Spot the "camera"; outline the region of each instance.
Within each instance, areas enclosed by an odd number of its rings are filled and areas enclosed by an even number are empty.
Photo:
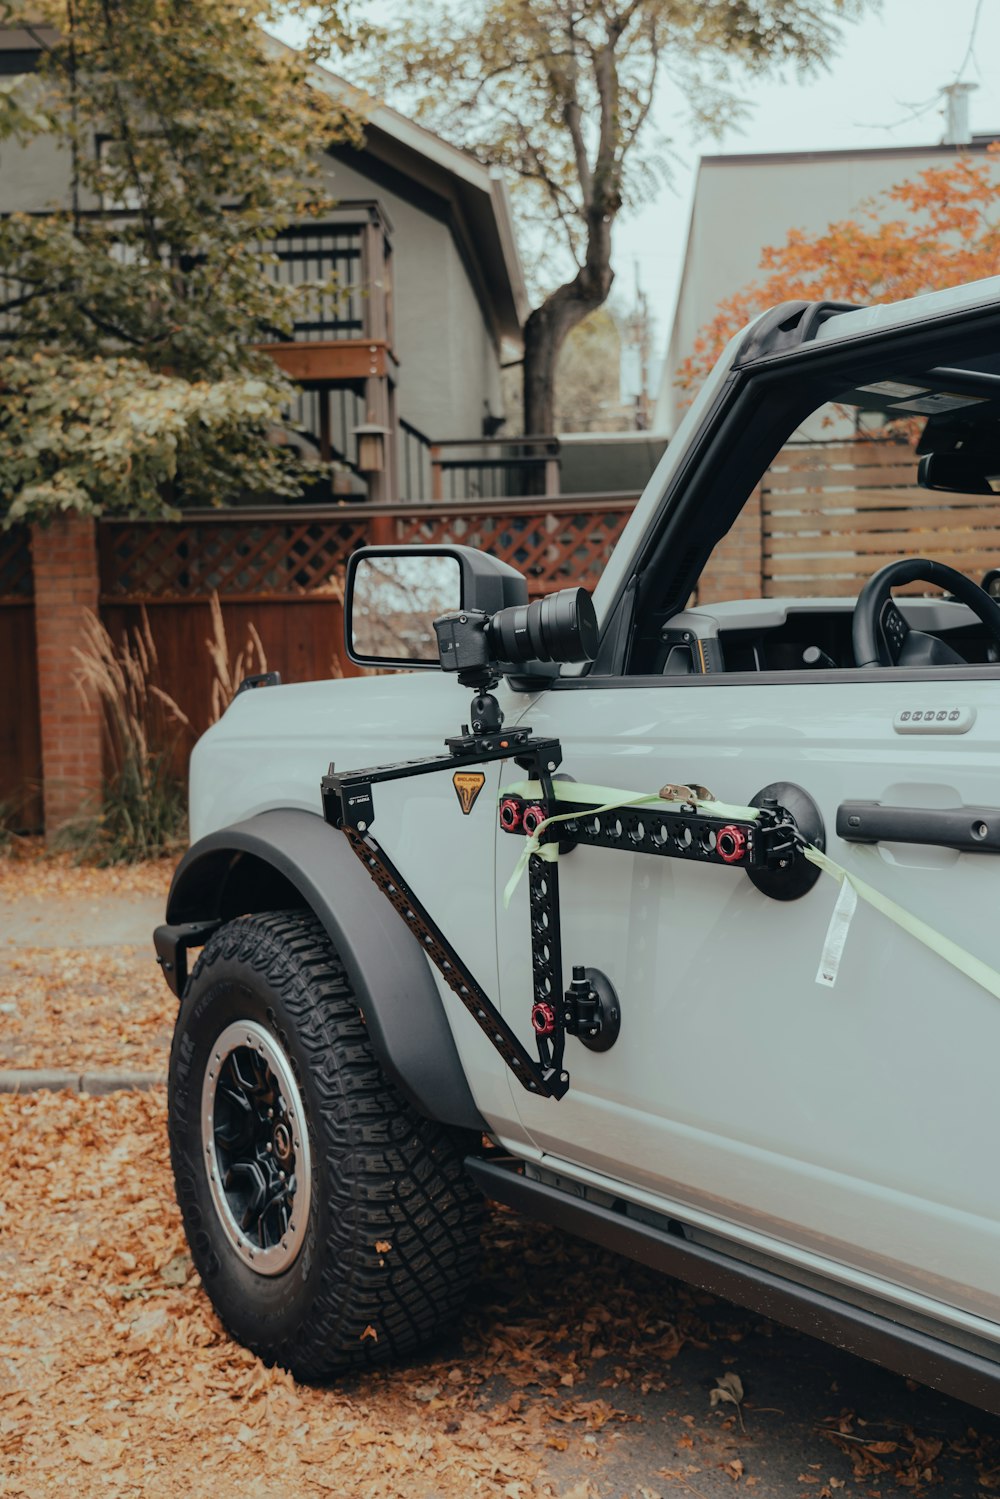
[[[434,620],[441,668],[469,678],[468,685],[476,685],[497,674],[500,667],[534,661],[583,662],[593,660],[598,645],[598,628],[593,602],[586,588],[569,588],[527,604],[515,604],[491,614],[481,610],[460,609]]]

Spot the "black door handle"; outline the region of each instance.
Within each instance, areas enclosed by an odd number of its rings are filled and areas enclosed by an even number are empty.
[[[933,845],[962,850],[1000,853],[1000,807],[966,806],[939,809],[884,805],[876,801],[858,801],[843,802],[837,810],[836,830],[839,837],[848,842],[864,843],[889,842]]]

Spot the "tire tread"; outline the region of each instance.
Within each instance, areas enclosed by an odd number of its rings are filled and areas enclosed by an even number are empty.
[[[322,1158],[319,1179],[330,1200],[331,1241],[317,1247],[324,1260],[315,1299],[294,1335],[275,1341],[244,1339],[266,1362],[282,1364],[303,1380],[314,1380],[410,1353],[456,1320],[476,1268],[483,1202],[464,1170],[463,1160],[474,1141],[467,1134],[421,1117],[382,1074],[341,961],[323,927],[311,913],[292,910],[239,917],[218,930],[202,951],[191,976],[189,992],[210,985],[219,961],[243,965],[257,974],[278,1001],[270,1013],[280,1038],[285,1017],[307,1062],[308,1077],[299,1079],[311,1120],[314,1152]],[[383,1240],[392,1245],[386,1253],[374,1249]],[[173,1075],[177,1039],[170,1063]]]

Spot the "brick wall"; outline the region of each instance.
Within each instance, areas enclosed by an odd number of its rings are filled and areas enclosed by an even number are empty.
[[[83,610],[98,611],[99,585],[95,523],[91,518],[60,517],[46,527],[32,527],[32,544],[43,776],[44,821],[47,834],[98,801],[101,783],[102,765],[101,713],[97,702],[83,699],[74,679],[77,664],[72,649],[80,644]]]

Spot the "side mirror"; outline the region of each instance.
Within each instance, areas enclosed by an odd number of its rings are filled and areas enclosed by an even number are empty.
[[[490,615],[513,604],[526,604],[528,595],[526,579],[512,566],[468,546],[413,546],[364,548],[352,554],[348,564],[345,597],[345,630],[348,655],[356,664],[380,667],[429,668],[441,666],[433,620],[460,610],[478,610]]]
[[[918,471],[918,486],[931,490],[969,494],[1000,494],[1000,458],[992,459],[988,456],[953,452],[932,452],[924,455],[920,460]]]

